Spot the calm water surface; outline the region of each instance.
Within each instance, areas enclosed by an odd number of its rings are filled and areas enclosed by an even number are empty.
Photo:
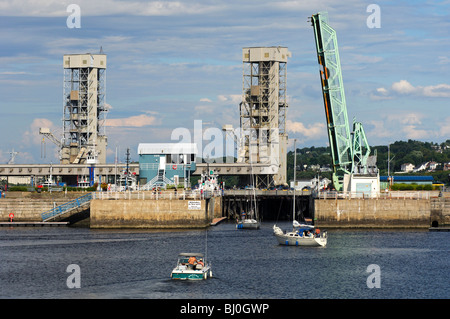
[[[272,232],[273,222],[264,222],[260,230],[236,230],[234,223],[223,223],[206,230],[155,231],[145,230],[93,230],[86,228],[53,227],[35,228],[0,228],[0,298],[152,298],[213,299],[220,298],[311,299],[324,298],[343,299],[406,298],[410,299],[449,298],[450,268],[450,233],[413,230],[329,230],[328,246],[323,248],[289,247],[279,246]],[[197,282],[171,281],[170,276],[179,252],[206,251],[213,268],[213,279]],[[81,288],[69,289],[65,283],[70,274],[66,270],[69,264],[77,264],[81,271]],[[367,288],[367,267],[373,263],[380,267],[381,288]],[[284,229],[290,228],[288,222],[278,224]]]

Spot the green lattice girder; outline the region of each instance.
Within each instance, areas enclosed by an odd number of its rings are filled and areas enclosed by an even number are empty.
[[[350,132],[341,68],[339,56],[337,39],[335,30],[328,25],[327,15],[323,13],[319,13],[312,16],[311,20],[314,30],[317,54],[320,67],[321,65],[320,73],[327,123],[328,134],[333,162],[333,179],[334,185],[337,190],[341,190],[344,174],[351,174],[354,164],[353,147]]]
[[[360,173],[367,174],[367,160],[369,157],[371,150],[366,137],[363,127],[361,123],[354,120],[353,125],[352,147],[353,151],[353,166],[352,173]]]

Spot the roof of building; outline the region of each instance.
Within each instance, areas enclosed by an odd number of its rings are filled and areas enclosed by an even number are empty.
[[[433,176],[401,176],[395,175],[397,176],[390,176],[393,177],[394,181],[434,181]],[[387,176],[380,176],[380,181],[387,181]]]
[[[149,154],[198,154],[197,147],[197,143],[140,143],[138,146],[138,155]]]

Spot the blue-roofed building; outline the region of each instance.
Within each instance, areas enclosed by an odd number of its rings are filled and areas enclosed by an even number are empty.
[[[189,186],[191,174],[196,170],[196,165],[197,145],[194,143],[142,143],[138,145],[139,165],[139,176],[141,188],[149,190],[155,187],[166,187],[166,185],[176,185],[183,184]]]
[[[392,183],[395,184],[408,184],[427,185],[432,185],[434,180],[433,176],[405,176],[391,175],[392,180],[393,179]],[[380,176],[380,180],[381,188],[386,188],[388,185],[388,176]]]

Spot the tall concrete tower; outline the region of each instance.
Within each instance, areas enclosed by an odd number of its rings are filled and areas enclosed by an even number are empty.
[[[106,87],[106,54],[74,54],[64,55],[63,61],[64,71],[63,96],[63,136],[61,152],[61,164],[106,163],[106,151],[107,139],[104,124],[106,117],[105,99]]]
[[[241,135],[238,162],[268,164],[266,171],[263,175],[258,176],[257,185],[268,185],[273,184],[278,185],[286,183],[286,150],[288,137],[285,128],[285,122],[287,105],[286,94],[287,59],[291,54],[286,47],[252,47],[243,49],[243,94],[240,106],[240,117]]]

